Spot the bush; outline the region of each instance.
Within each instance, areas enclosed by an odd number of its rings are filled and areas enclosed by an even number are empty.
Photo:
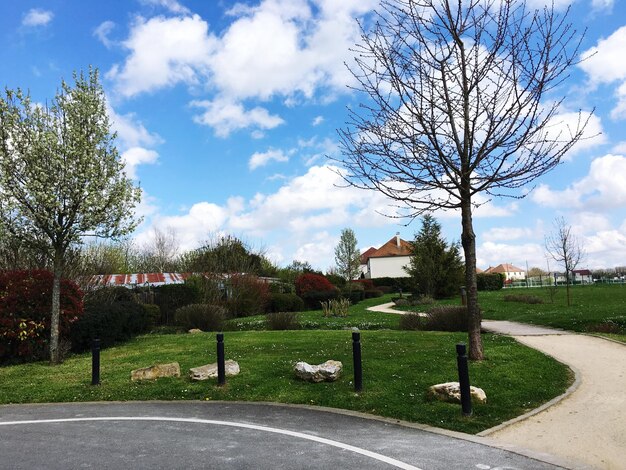
[[[81,319],[72,325],[71,332],[72,350],[78,352],[90,349],[93,339],[100,339],[102,347],[106,347],[118,342],[127,340],[138,334],[148,331],[151,326],[151,318],[148,310],[141,304],[131,301],[124,301],[102,302],[98,299],[92,299],[88,297],[85,302],[85,313]]]
[[[468,314],[466,306],[453,306],[447,305],[445,306],[437,306],[428,310],[424,325],[424,330],[435,331],[458,332],[468,332]]]
[[[249,275],[243,275],[235,274],[229,280],[229,296],[226,303],[226,307],[231,318],[250,316],[264,313],[270,296],[268,284],[261,281],[255,276]]]
[[[19,360],[20,361],[44,359],[50,334],[53,274],[46,270],[0,271],[0,362]],[[83,314],[83,294],[77,284],[65,279],[61,279],[60,322],[59,326],[60,344],[69,337],[70,328]]]
[[[390,286],[383,285],[381,286],[376,287],[385,294],[391,293],[393,292],[393,288]]]
[[[323,312],[324,317],[334,316],[339,317],[347,317],[349,312],[350,301],[347,299],[335,299],[324,302],[321,302],[321,305]]]
[[[590,332],[612,334],[623,334],[626,330],[624,326],[617,322],[612,320],[606,320],[600,323],[591,324],[586,326],[586,331]]]
[[[298,277],[295,282],[296,294],[303,298],[307,294],[310,292],[332,291],[336,288],[322,275],[311,273],[306,273],[299,276]]]
[[[335,289],[330,290],[320,291],[310,291],[303,295],[302,298],[305,304],[305,308],[312,309],[316,310],[321,308],[321,302],[325,302],[336,299],[339,295],[339,291]]]
[[[174,316],[177,309],[184,306],[200,302],[201,293],[198,284],[189,283],[191,284],[170,284],[154,287],[155,297],[155,302],[160,308],[162,314],[161,323],[167,325],[171,325],[174,320]]]
[[[419,330],[423,329],[422,325],[423,321],[422,317],[416,313],[409,313],[407,314],[401,315],[400,319],[399,326],[401,330]]]
[[[160,321],[161,316],[161,312],[159,306],[155,304],[143,304],[144,309],[146,310],[146,314],[149,322],[149,328],[155,327]]]
[[[356,289],[348,290],[345,286],[341,293],[341,297],[349,300],[351,304],[356,304],[361,301],[365,299],[364,290],[360,289]]]
[[[364,292],[364,298],[374,298],[381,297],[383,294],[382,290],[376,289],[366,289]]]
[[[543,300],[537,296],[524,294],[508,294],[504,296],[504,301],[511,302],[516,302],[530,304],[539,304],[543,303]]]
[[[295,293],[295,286],[290,283],[282,281],[278,281],[276,282],[270,282],[268,285],[270,294],[271,293],[291,294]]]
[[[267,312],[296,312],[304,310],[304,302],[301,298],[294,294],[289,294],[273,293],[269,295]]]
[[[175,323],[187,330],[192,329],[199,329],[203,331],[221,331],[224,325],[224,321],[226,317],[226,309],[220,305],[198,304],[193,304],[178,308],[175,315]]]
[[[493,291],[502,289],[504,285],[504,276],[499,273],[485,274],[487,273],[481,273],[477,275],[477,291]]]
[[[266,320],[268,329],[273,330],[293,330],[300,329],[300,324],[298,316],[295,312],[274,312],[266,314]]]
[[[375,287],[380,288],[380,286],[391,286],[394,292],[399,292],[400,288],[401,290],[406,293],[413,291],[413,283],[412,278],[408,277],[400,277],[396,278],[388,277],[383,277],[381,278],[376,278],[370,279]]]
[[[345,278],[337,274],[328,274],[325,276],[330,283],[339,288],[345,287],[346,283],[346,282]]]

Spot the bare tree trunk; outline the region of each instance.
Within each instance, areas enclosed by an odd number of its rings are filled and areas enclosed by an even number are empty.
[[[481,334],[481,313],[478,306],[478,302],[476,272],[476,238],[473,229],[471,205],[471,201],[468,196],[462,203],[462,233],[461,238],[465,259],[465,275],[467,299],[468,319],[468,337],[469,349],[468,356],[470,360],[483,360],[484,356]]]
[[[60,283],[62,275],[62,256],[59,250],[55,250],[54,260],[53,275],[52,302],[51,318],[50,351],[50,364],[60,364],[59,345],[59,334],[60,312]]]

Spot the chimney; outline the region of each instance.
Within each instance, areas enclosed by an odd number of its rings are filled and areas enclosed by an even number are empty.
[[[397,232],[396,235],[396,244],[399,249],[400,247],[400,232]]]

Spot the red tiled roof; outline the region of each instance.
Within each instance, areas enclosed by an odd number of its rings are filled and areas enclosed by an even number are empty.
[[[377,250],[368,257],[373,258],[383,257],[402,256],[412,256],[412,245],[404,240],[399,239],[399,247],[398,244],[398,238],[395,236],[387,242]]]
[[[372,254],[377,251],[377,249],[373,247],[370,247],[370,248],[361,254],[360,263],[363,265],[367,264],[367,261]]]
[[[505,263],[499,265],[495,267],[491,267],[491,266],[484,272],[486,273],[496,273],[519,272],[524,272],[524,270],[511,264]]]

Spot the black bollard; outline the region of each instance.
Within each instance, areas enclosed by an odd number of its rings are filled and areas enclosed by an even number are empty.
[[[456,345],[458,371],[460,388],[461,398],[462,412],[464,416],[472,416],[472,408],[470,390],[470,385],[468,365],[468,359],[466,355],[466,345],[462,343]]]
[[[218,385],[224,385],[226,381],[225,378],[225,365],[224,342],[224,337],[223,333],[217,333],[217,358],[218,380]]]
[[[353,349],[353,355],[354,377],[354,384],[355,392],[359,392],[362,391],[362,368],[361,351],[360,336],[360,332],[356,331],[352,331]]]
[[[92,378],[91,385],[100,385],[100,339],[94,339],[92,342]]]

